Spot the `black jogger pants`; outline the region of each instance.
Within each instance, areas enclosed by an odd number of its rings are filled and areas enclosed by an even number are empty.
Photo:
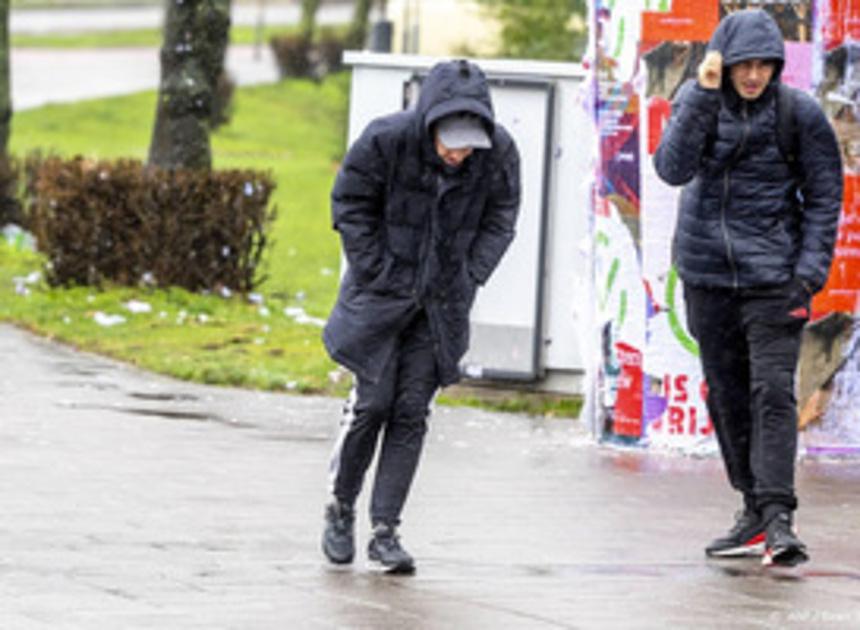
[[[715,289],[685,286],[688,326],[699,343],[701,362],[708,387],[707,407],[714,425],[730,484],[743,495],[746,507],[766,512],[796,509],[797,503],[794,487],[794,477],[798,428],[794,381],[803,327],[809,315],[809,296],[800,293],[795,282],[783,286],[761,289]]]
[[[426,315],[422,311],[399,336],[397,347],[377,383],[359,377],[345,405],[340,434],[334,450],[330,469],[331,491],[338,501],[353,506],[360,492],[365,474],[374,456],[381,431],[382,437],[370,507],[371,522],[397,526],[418,464],[426,430],[430,404],[439,386],[432,336]]]

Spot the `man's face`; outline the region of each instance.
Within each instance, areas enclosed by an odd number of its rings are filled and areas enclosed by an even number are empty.
[[[774,73],[774,62],[770,60],[754,59],[736,63],[730,67],[730,77],[732,84],[739,95],[746,100],[755,100],[762,94],[768,85]]]
[[[448,165],[454,167],[458,167],[473,153],[473,148],[469,147],[460,149],[452,149],[447,147],[442,143],[437,133],[435,140],[435,145],[436,151],[440,158]]]

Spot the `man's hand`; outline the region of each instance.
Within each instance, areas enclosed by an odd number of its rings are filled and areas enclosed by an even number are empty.
[[[719,89],[721,84],[722,76],[722,68],[723,62],[721,53],[718,51],[709,51],[706,55],[698,67],[698,82],[700,86],[706,89]]]

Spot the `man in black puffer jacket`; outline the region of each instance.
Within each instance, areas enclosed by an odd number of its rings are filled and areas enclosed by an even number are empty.
[[[708,386],[708,404],[731,485],[743,495],[744,507],[729,533],[711,542],[705,552],[712,557],[764,554],[764,564],[794,565],[807,559],[806,549],[792,529],[792,515],[797,505],[794,487],[794,468],[797,449],[797,417],[794,380],[802,330],[808,318],[812,295],[823,287],[829,273],[842,199],[842,169],[835,135],[817,103],[803,92],[792,93],[796,155],[784,155],[779,140],[779,77],[784,63],[784,44],[776,23],[762,10],[746,10],[728,15],[715,30],[696,79],[682,86],[653,161],[659,176],[671,185],[683,185],[673,248],[674,262],[684,283],[688,325],[699,344],[703,369]]]
[[[356,383],[345,407],[344,420],[331,465],[332,501],[327,507],[323,549],[330,561],[341,564],[353,561],[354,505],[379,437],[383,433],[370,507],[373,534],[368,549],[369,558],[390,572],[412,572],[413,558],[401,547],[395,533],[422,448],[430,402],[438,388],[459,380],[458,363],[468,348],[469,314],[477,287],[487,281],[513,239],[520,200],[519,154],[511,137],[495,120],[488,85],[482,70],[465,60],[437,64],[423,82],[417,108],[375,119],[348,151],[332,191],[333,224],[340,234],[348,264],[337,302],[324,329],[324,343],[332,358],[355,373]]]

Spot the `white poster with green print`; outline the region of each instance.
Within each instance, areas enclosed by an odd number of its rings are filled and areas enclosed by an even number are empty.
[[[706,406],[706,386],[700,368],[697,344],[688,331],[681,283],[671,263],[671,236],[675,223],[678,192],[661,181],[655,173],[650,155],[642,155],[641,162],[643,177],[643,205],[649,209],[642,216],[643,279],[648,295],[646,343],[643,362],[644,400],[643,404],[644,438],[650,445],[690,451],[706,452],[715,451],[716,443]],[[643,153],[647,153],[648,143],[643,143]]]

